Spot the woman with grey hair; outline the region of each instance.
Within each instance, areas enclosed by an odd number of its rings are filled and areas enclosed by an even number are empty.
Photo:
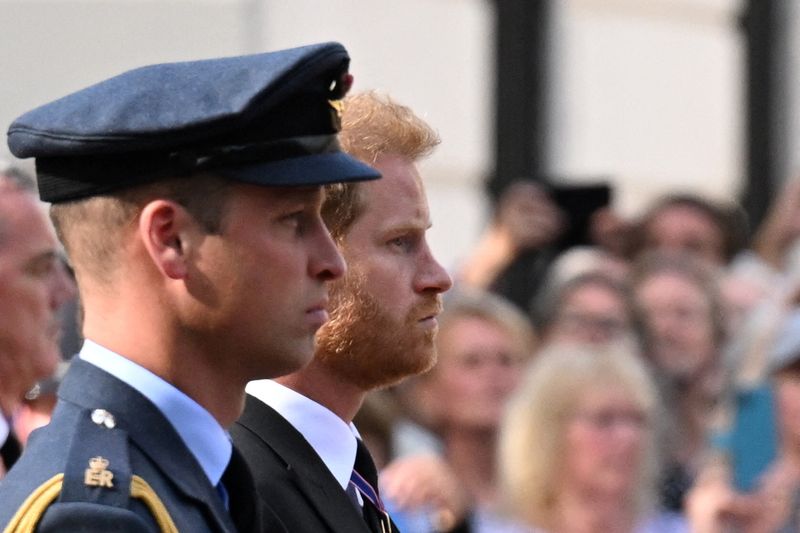
[[[665,465],[659,485],[660,500],[663,507],[678,512],[682,512],[685,495],[703,462],[708,448],[708,438],[716,406],[725,384],[721,357],[727,338],[722,304],[715,271],[695,258],[671,254],[655,253],[642,258],[634,265],[630,279],[631,289],[630,293],[635,325],[642,343],[642,357],[651,364],[666,410],[664,414],[669,430],[660,444]]]
[[[682,520],[674,516],[654,516],[656,468],[655,425],[659,406],[655,386],[642,361],[624,344],[597,346],[555,344],[539,353],[509,404],[501,429],[499,462],[502,498],[506,509],[519,525],[494,525],[494,532],[607,533],[677,532],[686,530]]]
[[[497,295],[482,291],[461,289],[445,296],[444,309],[439,318],[440,329],[436,341],[439,359],[430,372],[415,379],[407,390],[409,404],[413,405],[441,442],[441,458],[453,474],[455,488],[463,492],[470,510],[468,522],[472,532],[481,531],[481,523],[493,512],[496,490],[496,443],[499,426],[507,400],[518,384],[525,364],[533,352],[536,340],[534,332],[526,316],[511,303]],[[435,506],[445,496],[441,484],[430,481],[430,473],[441,479],[445,476],[420,455],[413,457],[405,457],[389,466],[381,473],[382,495],[388,494],[399,504],[427,499],[426,504]],[[397,522],[403,532],[421,531],[430,532],[430,527],[419,529]]]

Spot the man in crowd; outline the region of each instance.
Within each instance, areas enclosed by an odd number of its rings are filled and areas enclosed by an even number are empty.
[[[345,265],[320,217],[324,183],[378,178],[376,171],[338,150],[339,102],[353,80],[347,72],[349,57],[341,45],[329,43],[265,54],[153,66],[127,72],[39,108],[18,118],[9,129],[9,147],[19,157],[36,157],[40,196],[53,204],[51,214],[74,267],[84,309],[83,332],[87,340],[62,383],[52,423],[29,439],[28,450],[0,487],[0,524],[8,531],[219,531],[284,530],[275,516],[259,517],[251,475],[224,430],[241,414],[246,382],[296,371],[312,357],[314,332],[328,319],[326,282],[343,276]]]
[[[11,419],[23,400],[25,394],[37,381],[53,374],[60,359],[59,343],[60,323],[58,313],[61,308],[74,294],[74,286],[61,261],[56,237],[34,193],[35,182],[13,167],[0,168],[0,416],[0,478],[13,466],[21,452],[21,446],[12,429]]]
[[[235,442],[251,466],[262,500],[278,514],[291,532],[395,531],[378,493],[376,469],[351,422],[368,392],[429,369],[435,361],[434,345],[441,294],[451,286],[450,277],[432,255],[425,236],[431,223],[422,181],[416,167],[417,160],[428,154],[439,141],[435,133],[409,109],[370,93],[345,100],[341,140],[344,150],[379,169],[383,179],[370,183],[329,186],[322,214],[349,267],[345,277],[331,285],[331,320],[319,330],[314,360],[304,369],[274,381],[264,380],[249,384],[245,413],[231,431]]]

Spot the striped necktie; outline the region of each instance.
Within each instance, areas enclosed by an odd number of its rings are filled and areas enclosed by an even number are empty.
[[[355,463],[348,488],[357,490],[364,502],[363,513],[364,518],[371,530],[376,533],[387,533],[392,532],[391,521],[378,492],[378,476],[376,467],[363,441],[357,438],[357,450]]]

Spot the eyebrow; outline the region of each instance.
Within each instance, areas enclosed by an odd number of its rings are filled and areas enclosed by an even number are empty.
[[[272,191],[278,193],[273,195],[273,202],[277,205],[287,205],[312,202],[316,203],[320,203],[324,202],[325,194],[324,188],[313,186],[307,187],[292,187],[280,188],[280,191]]]
[[[416,218],[409,221],[404,221],[396,225],[392,225],[385,230],[388,232],[395,232],[418,231],[425,231],[429,229],[433,226],[432,221],[429,217],[427,220],[420,218]]]
[[[61,256],[56,249],[51,249],[40,252],[27,259],[24,264],[26,268],[32,267],[45,262],[53,262],[61,260]]]

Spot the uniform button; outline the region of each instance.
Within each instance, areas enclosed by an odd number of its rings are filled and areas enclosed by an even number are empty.
[[[91,418],[94,423],[98,425],[104,426],[109,429],[115,428],[116,423],[114,417],[111,413],[103,409],[96,409],[91,413]]]

